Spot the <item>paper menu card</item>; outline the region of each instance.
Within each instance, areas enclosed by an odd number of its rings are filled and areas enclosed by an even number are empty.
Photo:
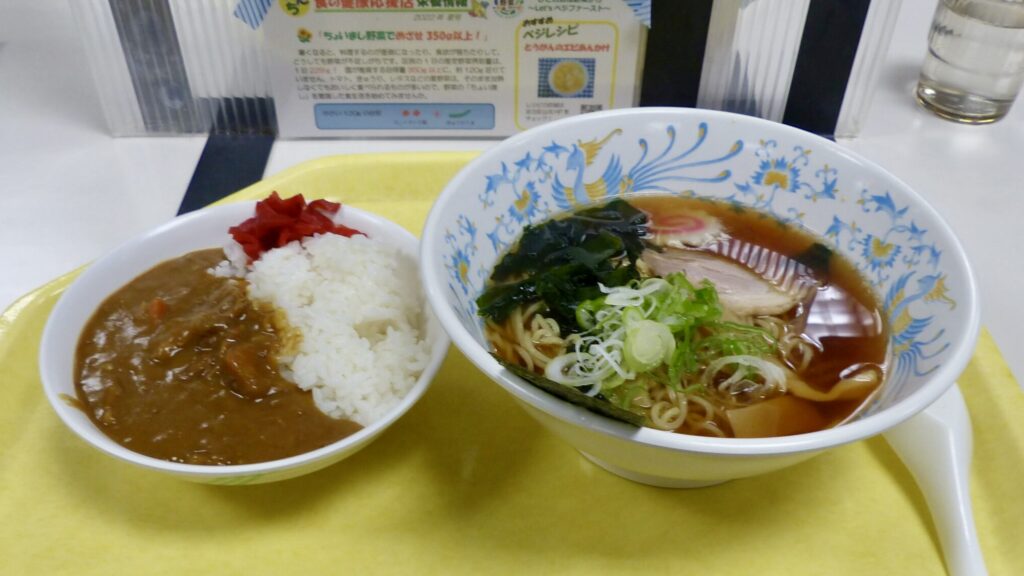
[[[280,137],[500,137],[566,116],[634,105],[645,29],[625,2],[618,0],[283,0],[270,6],[263,26]]]

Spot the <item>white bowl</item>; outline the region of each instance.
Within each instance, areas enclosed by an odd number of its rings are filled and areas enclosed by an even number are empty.
[[[220,247],[230,241],[227,229],[253,215],[255,202],[243,202],[203,209],[177,218],[127,243],[88,267],[72,284],[57,303],[44,329],[40,353],[40,371],[46,396],[64,423],[89,443],[107,453],[128,462],[195,481],[226,484],[247,484],[277,481],[312,472],[348,457],[367,445],[405,413],[423,395],[440,366],[448,347],[448,340],[424,302],[427,320],[427,335],[431,348],[430,362],[411,390],[398,405],[376,422],[345,438],[316,450],[284,459],[243,465],[213,466],[176,463],[138,454],[111,440],[83,412],[66,401],[66,397],[76,398],[73,378],[76,346],[82,329],[99,305],[113,292],[160,262],[200,249]],[[374,214],[346,206],[342,210],[344,224],[362,231],[372,238],[386,243],[415,259],[418,245],[416,238],[402,227]]]
[[[974,277],[958,240],[939,216],[920,196],[887,171],[825,139],[794,128],[746,116],[694,109],[645,108],[602,112],[556,121],[509,138],[470,163],[449,183],[432,208],[421,240],[421,274],[430,304],[458,348],[542,424],[598,464],[621,476],[653,485],[679,487],[706,485],[772,471],[804,460],[827,449],[880,434],[924,409],[952,385],[971,357],[978,329],[979,315]],[[490,356],[474,303],[499,256],[519,235],[525,225],[542,221],[555,213],[622,194],[686,192],[754,206],[815,233],[857,265],[877,293],[892,326],[890,373],[880,398],[856,420],[831,429],[801,435],[755,439],[707,438],[628,426],[557,399],[506,371]],[[618,162],[622,178],[609,183],[610,195],[592,199],[557,193],[554,179],[577,190],[614,172]],[[909,326],[891,321],[905,313],[916,320]]]

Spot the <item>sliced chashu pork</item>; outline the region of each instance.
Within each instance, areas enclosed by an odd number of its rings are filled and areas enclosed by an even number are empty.
[[[800,264],[776,253],[769,259],[751,256],[749,251],[738,251],[727,247],[717,251],[729,254],[736,252],[745,254],[750,267],[722,254],[700,250],[673,248],[669,247],[661,251],[645,250],[640,258],[659,277],[675,272],[683,272],[689,281],[695,284],[708,280],[716,287],[721,305],[738,317],[747,317],[783,314],[811,297],[816,285]]]

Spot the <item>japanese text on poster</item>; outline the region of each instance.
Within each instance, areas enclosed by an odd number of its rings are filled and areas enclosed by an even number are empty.
[[[282,0],[268,12],[265,31],[271,57],[271,73],[280,134],[285,137],[382,136],[503,136],[565,116],[633,105],[644,29],[623,0],[291,0]]]

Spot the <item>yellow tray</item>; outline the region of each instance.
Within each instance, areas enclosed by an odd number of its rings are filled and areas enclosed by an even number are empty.
[[[0,420],[0,574],[368,574],[598,574],[942,574],[944,567],[927,509],[911,477],[881,438],[853,444],[778,473],[699,490],[679,491],[644,487],[608,474],[544,431],[454,349],[424,399],[368,449],[323,471],[283,483],[245,487],[217,487],[188,483],[124,464],[87,446],[62,425],[43,397],[36,364],[40,334],[51,307],[75,274],[69,274],[19,299],[0,319],[0,365],[4,392]],[[1024,528],[1024,398],[987,333],[983,333],[973,361],[959,382],[975,423],[975,447],[972,490],[981,541],[992,575],[1024,574],[1024,555],[1018,550]],[[391,218],[418,234],[432,201],[449,179],[473,154],[348,155],[306,163],[239,192],[228,200],[261,197],[276,189],[284,195],[331,196]]]

